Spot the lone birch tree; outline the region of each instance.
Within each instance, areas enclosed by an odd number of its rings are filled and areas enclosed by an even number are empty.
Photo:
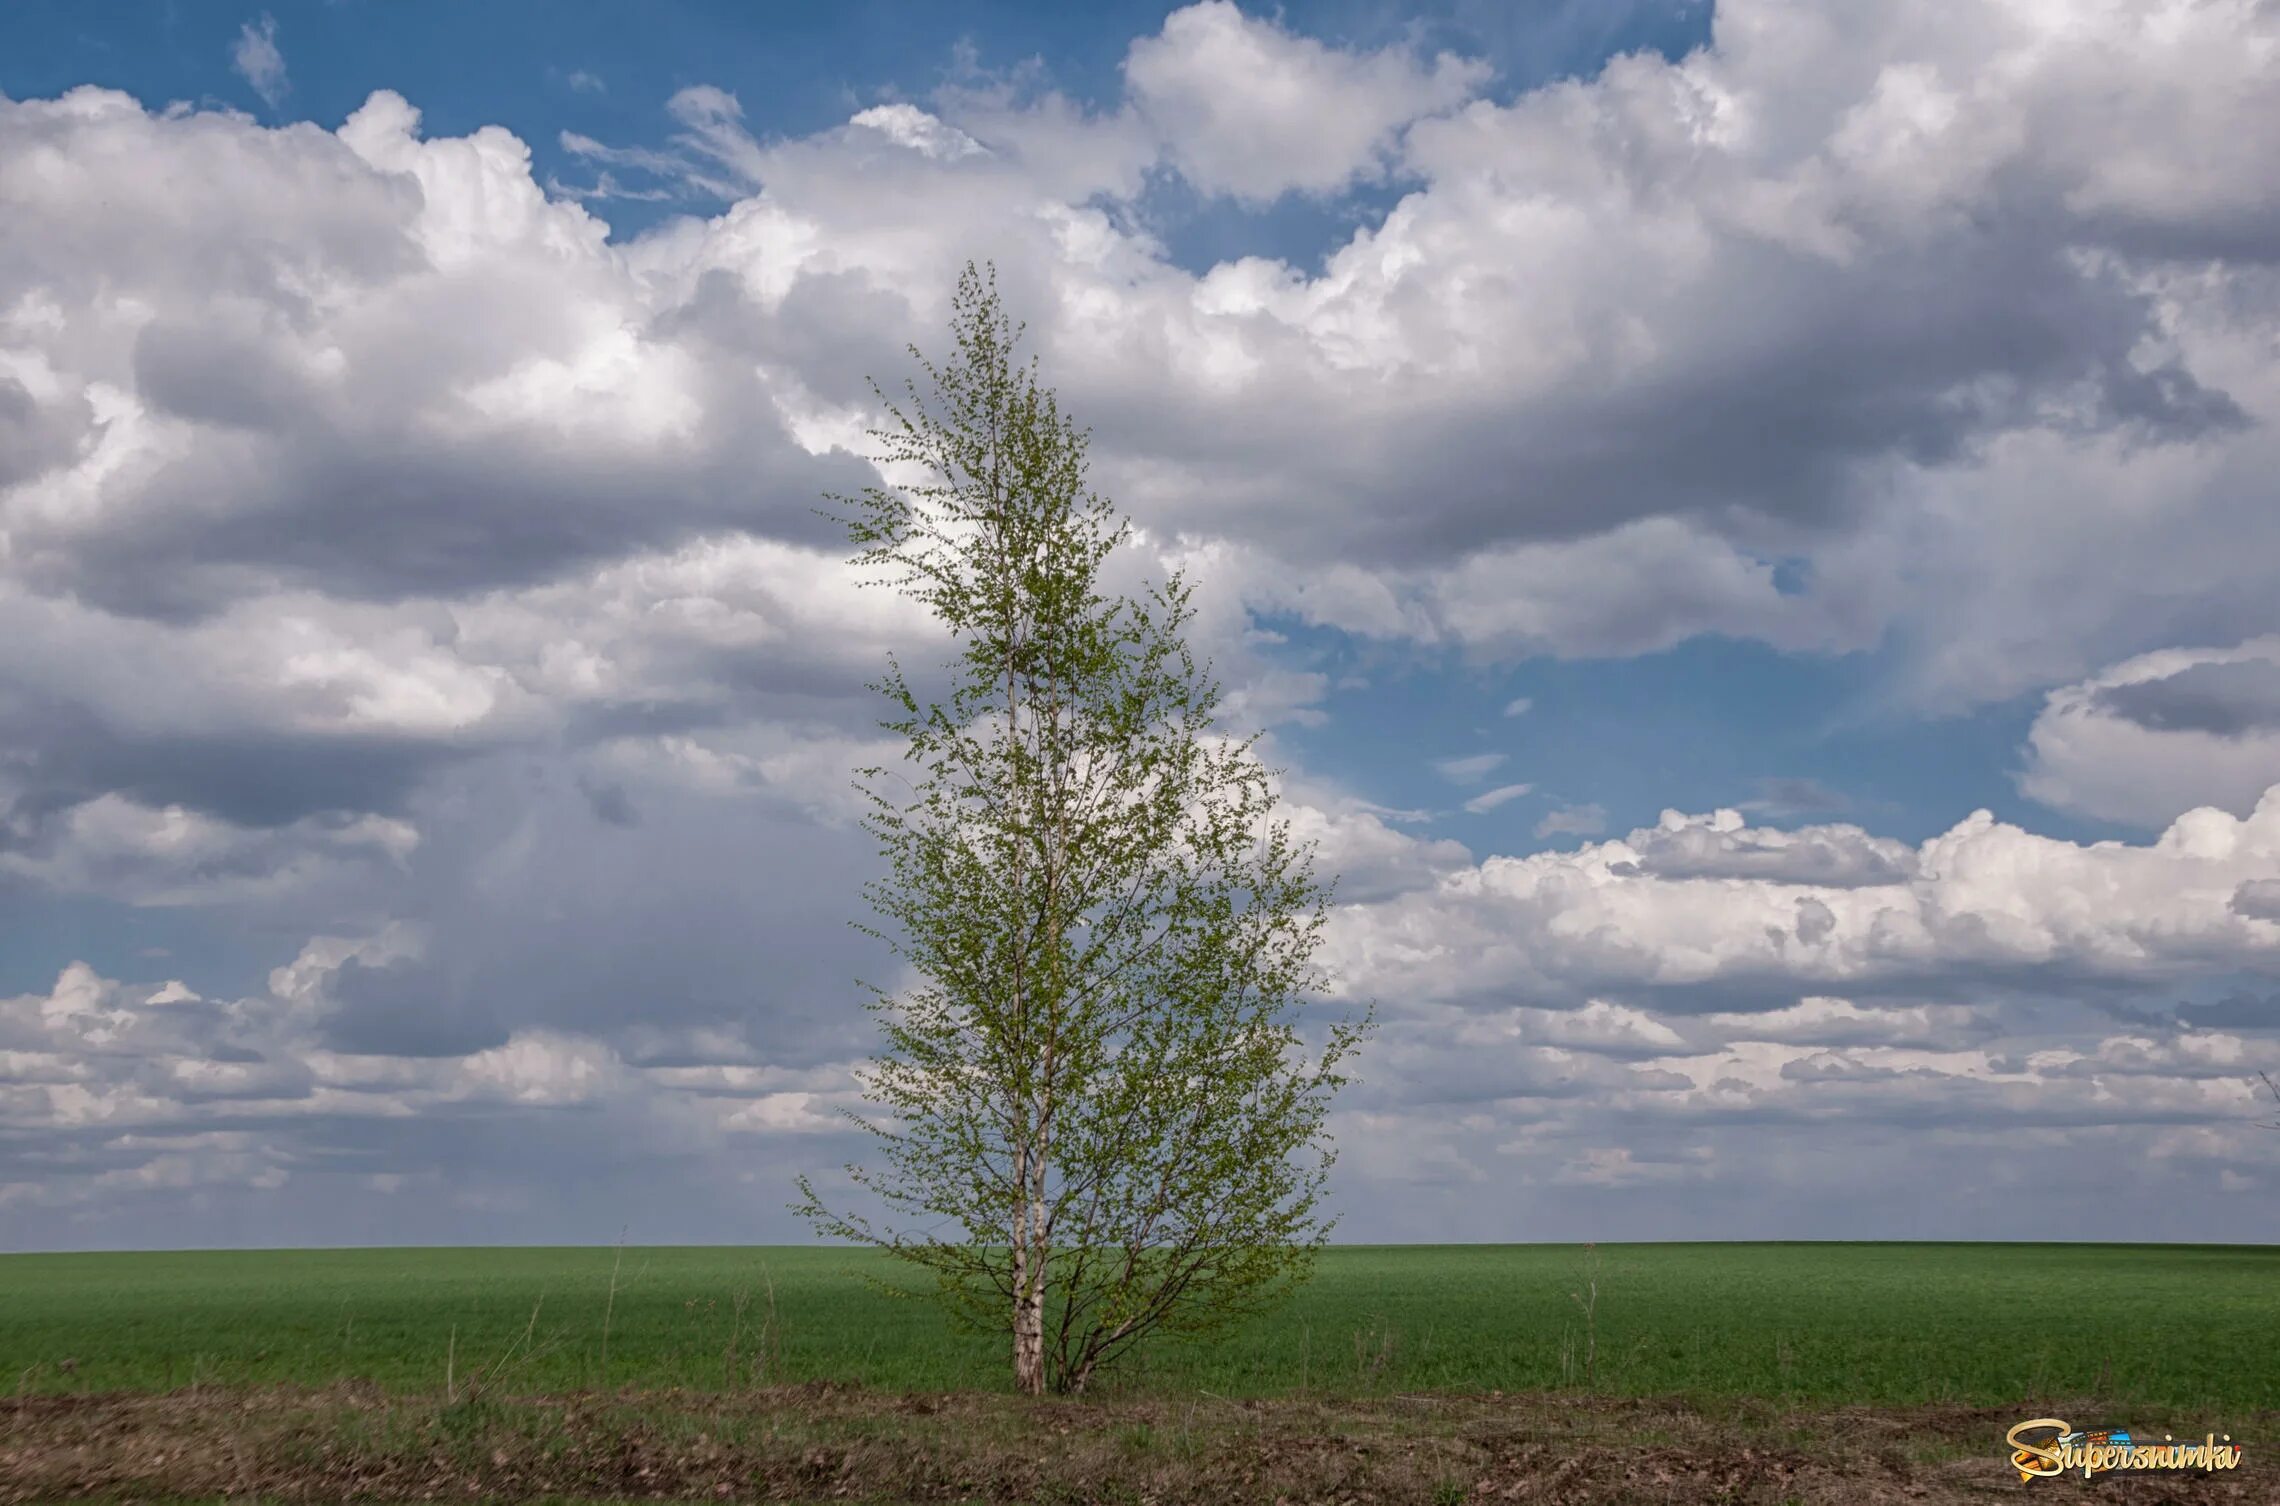
[[[1306,1276],[1330,1228],[1319,1201],[1334,1156],[1323,1119],[1370,1019],[1331,1024],[1309,1052],[1296,1029],[1302,1002],[1328,982],[1313,963],[1330,893],[1284,821],[1254,743],[1218,731],[1219,686],[1184,643],[1192,590],[1178,573],[1139,597],[1108,594],[1102,568],[1130,530],[1087,482],[1087,439],[1013,350],[1019,338],[988,276],[968,264],[952,303],[956,358],[937,366],[912,348],[928,390],[912,379],[874,435],[884,484],[833,502],[872,578],[928,605],[956,643],[945,700],[924,700],[893,657],[876,688],[892,708],[880,725],[907,741],[904,767],[861,770],[867,818],[891,872],[865,889],[881,924],[857,927],[887,943],[915,981],[898,993],[867,986],[883,1046],[863,1075],[876,1163],[845,1168],[875,1214],[829,1210],[805,1176],[796,1206],[824,1236],[874,1246],[932,1274],[932,1291],[971,1327],[1009,1335],[1020,1390],[1080,1392],[1097,1371],[1151,1335],[1205,1334],[1254,1312]]]

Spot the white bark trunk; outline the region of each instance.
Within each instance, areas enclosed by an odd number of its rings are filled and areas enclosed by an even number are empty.
[[[1035,1190],[1042,1181],[1043,1155],[1026,1148],[1020,1158],[1019,1169],[1022,1200],[1015,1222],[1013,1260],[1015,1303],[1013,1320],[1016,1387],[1025,1394],[1040,1395],[1046,1390],[1043,1325],[1045,1266],[1042,1249],[1043,1209]]]
[[[1029,1283],[1017,1301],[1015,1316],[1015,1363],[1017,1386],[1025,1394],[1042,1395],[1046,1389],[1043,1324],[1043,1297],[1041,1273],[1031,1271]]]

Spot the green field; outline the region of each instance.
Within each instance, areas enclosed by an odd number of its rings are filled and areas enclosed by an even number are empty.
[[[857,1275],[875,1258],[832,1248],[527,1248],[0,1255],[0,1382],[22,1392],[150,1390],[363,1379],[395,1391],[433,1391],[500,1356],[529,1328],[536,1343],[504,1381],[523,1393],[589,1388],[607,1386],[719,1388],[769,1380],[833,1379],[892,1389],[1002,1388],[1006,1369],[998,1344],[952,1332],[928,1305],[880,1296]],[[2167,1407],[2280,1408],[2280,1247],[1892,1244],[1602,1245],[1593,1388],[1615,1394],[1770,1397],[1847,1403],[2012,1405],[2032,1397],[2095,1396]],[[1307,1288],[1271,1316],[1211,1346],[1159,1349],[1118,1379],[1120,1388],[1244,1395],[1553,1389],[1583,1386],[1587,1331],[1574,1300],[1584,1256],[1575,1246],[1334,1247]]]

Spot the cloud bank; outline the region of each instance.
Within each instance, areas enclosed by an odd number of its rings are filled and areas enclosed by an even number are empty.
[[[273,946],[275,973],[240,985],[75,966],[0,1005],[0,1194],[16,1244],[312,1238],[373,1227],[426,1237],[600,1237],[636,1213],[658,1237],[784,1237],[779,1170],[841,1160],[831,1115],[868,1040],[848,980],[882,962],[843,927],[868,868],[846,781],[879,747],[864,683],[887,652],[938,649],[908,605],[859,589],[817,498],[862,487],[869,388],[940,328],[959,263],[990,257],[1066,404],[1095,424],[1097,478],[1143,531],[1126,572],[1196,571],[1206,640],[1246,717],[1279,728],[1319,719],[1325,684],[1247,636],[1252,613],[1480,664],[1635,656],[1714,634],[1797,655],[1884,652],[1897,704],[1937,713],[2038,693],[2021,782],[2047,806],[2140,827],[2140,843],[2065,842],[1977,813],[1917,845],[1789,800],[1778,826],[1716,810],[1610,839],[1594,804],[1544,814],[1535,855],[1475,853],[1300,767],[1285,792],[1345,884],[1331,945],[1348,994],[1387,1002],[1389,1026],[1345,1121],[1358,1236],[1707,1234],[2110,1233],[2075,1186],[2272,1185],[2280,1144],[2254,1127],[2253,1072],[2278,1068],[2280,515],[2269,506],[2280,398],[2280,189],[2261,153],[2280,126],[2279,24],[2267,5],[1834,5],[1728,0],[1709,47],[1505,97],[1476,59],[1337,47],[1214,2],[1130,41],[1117,99],[1084,102],[1005,79],[867,107],[814,136],[763,140],[724,87],[681,90],[667,147],[569,144],[606,181],[550,190],[507,130],[428,136],[414,101],[379,91],[332,130],[83,89],[0,107],[0,899],[164,909]],[[1310,269],[1259,256],[1182,268],[1148,227],[1146,192],[1167,177],[1240,205],[1384,190],[1392,207]],[[720,201],[625,242],[602,219],[614,186]],[[1441,772],[1479,817],[1524,796],[1529,770],[1455,755]],[[2207,1202],[2177,1237],[2269,1237],[2267,1197]],[[273,108],[288,84],[267,18],[233,58]],[[575,1168],[598,1189],[579,1203],[537,1193]],[[661,1188],[733,1188],[698,1211]]]

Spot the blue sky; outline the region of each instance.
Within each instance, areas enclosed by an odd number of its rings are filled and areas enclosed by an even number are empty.
[[[6,93],[29,98],[92,82],[126,90],[151,103],[178,99],[250,110],[266,120],[336,124],[376,89],[389,88],[418,101],[436,135],[502,124],[531,145],[538,174],[586,182],[584,164],[558,144],[565,130],[615,144],[661,145],[671,126],[661,105],[680,88],[708,83],[734,89],[755,135],[797,137],[828,127],[880,100],[921,98],[970,68],[1002,73],[1033,64],[1034,77],[1081,100],[1113,100],[1127,41],[1161,23],[1166,6],[997,4],[921,7],[881,0],[813,7],[667,1],[637,6],[409,3],[335,0],[249,12],[243,5],[160,0],[111,6],[98,15],[62,0],[29,0],[0,17]],[[1294,30],[1363,49],[1403,40],[1491,59],[1499,70],[1491,98],[1596,69],[1610,54],[1648,48],[1676,57],[1707,40],[1711,7],[1701,0],[1405,5],[1339,2],[1280,9]],[[1328,236],[1384,205],[1287,202],[1248,211],[1183,194],[1175,182],[1162,195],[1181,220],[1174,243],[1188,264],[1263,252],[1300,259],[1319,254]],[[277,48],[289,56],[288,89],[271,103],[232,64],[242,27],[271,17]],[[631,235],[668,213],[713,206],[627,202],[611,207],[613,232]]]
[[[1290,6],[177,4],[0,10],[0,962],[0,1241],[29,1246],[390,1236],[609,1238],[637,1202],[662,1238],[792,1238],[776,1183],[847,1150],[832,1124],[867,1042],[847,980],[878,960],[844,930],[868,871],[844,776],[877,751],[863,681],[925,628],[859,594],[810,504],[864,479],[865,385],[937,339],[958,265],[993,258],[1049,378],[1094,434],[1095,477],[1142,530],[1124,579],[1189,570],[1209,651],[1342,890],[1326,949],[1344,999],[1377,998],[1387,1021],[1343,1126],[1354,1237],[2272,1237],[2280,1137],[2256,1131],[2255,1071],[2280,1064],[2280,514],[2271,507],[2280,201],[2256,146],[2280,126],[2280,90],[2254,65],[2276,22],[2253,6],[2117,4],[2069,29],[2024,0],[1935,16],[1898,0]],[[2208,1191],[2152,1232],[2068,1191],[2085,1163]],[[546,1179],[604,1147],[607,1185],[547,1202]],[[699,1209],[656,1191],[727,1169],[737,1194]],[[1952,1190],[1916,1165],[1925,1144],[1976,1169]]]

